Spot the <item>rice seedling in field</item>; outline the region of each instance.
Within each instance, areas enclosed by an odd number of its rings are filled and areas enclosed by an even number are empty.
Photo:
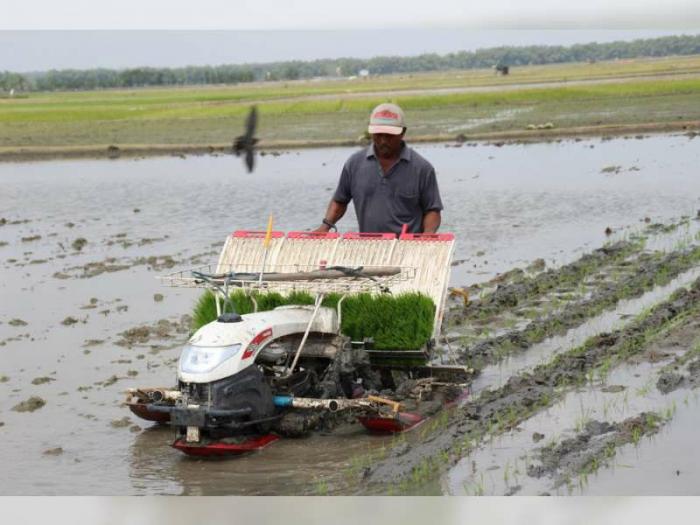
[[[449,71],[422,75],[377,77],[363,83],[330,81],[325,82],[257,83],[253,85],[180,87],[171,88],[31,93],[25,98],[0,101],[0,143],[7,147],[30,146],[84,146],[116,143],[121,145],[220,144],[230,141],[231,130],[241,126],[250,105],[257,104],[261,117],[261,136],[270,141],[311,141],[356,140],[372,107],[388,100],[399,103],[414,116],[413,137],[449,134],[455,120],[485,119],[474,131],[524,130],[529,123],[545,119],[553,121],[556,128],[596,125],[602,112],[608,114],[607,124],[627,124],[669,121],[668,114],[683,115],[686,120],[700,119],[697,97],[700,92],[700,79],[684,77],[659,79],[623,78],[618,82],[585,85],[572,83],[560,86],[533,85],[548,80],[572,80],[575,69],[580,78],[599,78],[614,76],[615,71],[598,74],[589,69],[569,65],[552,74],[536,68],[525,67],[511,79],[494,84],[493,74],[482,76],[473,72]],[[517,89],[497,89],[510,83],[520,84]],[[479,85],[490,86],[488,90],[468,89]],[[492,119],[505,111],[510,113],[504,118]],[[450,86],[455,91],[433,91]]]
[[[60,93],[46,95],[49,101],[33,98],[27,99],[18,104],[0,106],[0,121],[107,120],[131,119],[208,118],[238,117],[243,119],[247,111],[246,98],[258,101],[260,97],[227,96],[217,92],[209,93],[205,90],[200,91],[187,89],[188,96],[178,95],[175,89],[173,95],[155,96],[135,90],[130,97],[104,95],[103,99],[92,102],[67,97]],[[665,95],[697,94],[700,90],[700,80],[694,79],[661,81],[639,81],[589,86],[526,89],[509,91],[400,95],[392,98],[406,110],[433,110],[443,107],[483,107],[529,105],[545,103],[574,101],[583,102],[608,98],[647,97]],[[387,97],[334,99],[303,98],[309,92],[297,92],[298,100],[292,99],[277,100],[283,93],[268,92],[269,100],[259,102],[261,115],[268,117],[284,114],[306,115],[310,114],[357,113],[365,114]]]

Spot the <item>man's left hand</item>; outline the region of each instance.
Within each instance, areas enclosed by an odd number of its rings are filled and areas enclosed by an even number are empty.
[[[436,233],[441,223],[441,215],[440,211],[434,210],[429,210],[423,215],[422,226],[422,231],[425,233]]]

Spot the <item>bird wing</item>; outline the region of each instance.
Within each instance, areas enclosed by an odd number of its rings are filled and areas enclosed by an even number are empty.
[[[245,161],[249,173],[253,171],[254,163],[254,151],[252,147],[251,147],[246,150],[246,154]]]
[[[246,139],[251,140],[254,136],[255,131],[257,123],[257,110],[256,106],[252,106],[252,107],[248,115],[246,120],[245,131],[245,135]]]

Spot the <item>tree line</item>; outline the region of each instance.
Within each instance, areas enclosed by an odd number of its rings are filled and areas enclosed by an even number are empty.
[[[700,35],[682,35],[630,41],[578,44],[567,46],[506,46],[444,54],[425,54],[410,57],[380,56],[367,59],[350,58],[322,59],[310,61],[286,61],[243,65],[193,66],[173,68],[138,67],[119,70],[102,68],[82,70],[74,69],[53,70],[20,74],[15,72],[0,72],[0,90],[11,91],[94,90],[93,89],[216,84],[232,84],[270,80],[292,80],[322,77],[345,77],[357,75],[361,70],[368,70],[372,75],[383,74],[482,68],[503,65],[511,66],[552,64],[559,63],[700,54]]]

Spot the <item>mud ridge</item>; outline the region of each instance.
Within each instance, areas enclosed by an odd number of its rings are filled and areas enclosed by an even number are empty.
[[[472,301],[463,309],[452,307],[449,318],[454,324],[461,324],[467,321],[492,316],[519,305],[525,301],[555,290],[563,286],[573,286],[604,267],[620,262],[643,248],[642,243],[633,243],[626,241],[620,241],[614,244],[597,249],[568,264],[556,269],[550,269],[542,272],[532,277],[525,276],[524,272],[510,271],[505,278],[514,282],[498,284],[495,290],[479,300]]]
[[[467,134],[435,134],[410,137],[413,143],[457,142],[458,144],[470,141],[498,144],[525,144],[558,141],[583,137],[601,137],[624,136],[628,134],[682,132],[694,133],[700,126],[700,121],[679,121],[575,126],[564,128],[525,130],[520,129],[471,133]],[[35,161],[60,159],[101,158],[112,159],[121,157],[140,158],[159,156],[209,155],[230,154],[230,143],[213,143],[211,144],[119,144],[119,146],[104,144],[88,144],[69,146],[12,146],[0,147],[0,162]],[[258,145],[261,150],[283,150],[348,146],[353,147],[364,144],[364,139],[360,140],[347,138],[329,138],[321,140],[297,140],[291,139],[263,141]]]
[[[637,297],[659,285],[666,284],[679,275],[695,266],[700,260],[700,247],[684,252],[674,252],[659,258],[657,254],[643,254],[639,266],[634,268],[630,274],[601,290],[594,292],[592,296],[576,303],[568,305],[563,309],[544,318],[531,321],[525,328],[513,330],[498,336],[484,340],[469,347],[455,349],[461,357],[461,362],[477,370],[483,366],[497,362],[504,356],[515,351],[523,351],[553,335],[562,334],[568,330],[580,326],[588,319],[614,306],[622,300]]]
[[[527,475],[534,478],[549,477],[554,481],[551,488],[555,490],[564,485],[571,487],[571,480],[578,477],[584,483],[589,474],[593,474],[602,466],[607,466],[615,455],[618,448],[628,444],[637,444],[642,437],[656,434],[667,421],[655,412],[642,412],[636,416],[614,423],[595,421],[588,421],[583,430],[573,437],[564,440],[557,444],[552,444],[539,448],[536,452],[536,461],[528,465],[526,471]]]
[[[102,261],[96,261],[87,263],[81,266],[76,266],[67,268],[62,271],[54,273],[53,277],[58,279],[81,278],[92,278],[100,275],[104,273],[110,273],[125,270],[135,266],[146,265],[150,269],[157,271],[173,268],[179,263],[169,255],[157,256],[141,257],[120,261],[114,257],[109,257]]]
[[[700,279],[696,279],[689,290],[679,289],[666,301],[653,308],[650,312],[617,331],[592,337],[582,345],[557,356],[549,362],[509,379],[503,387],[485,391],[476,399],[446,414],[444,423],[435,424],[424,437],[398,458],[383,459],[370,466],[363,474],[363,486],[357,493],[387,492],[387,485],[397,485],[399,490],[405,490],[411,485],[427,481],[447,465],[455,463],[486,435],[494,435],[513,428],[537,412],[550,406],[572,388],[585,382],[589,373],[608,360],[622,360],[639,353],[653,340],[670,327],[700,310]]]
[[[680,388],[695,388],[700,387],[700,346],[696,345],[693,349],[676,358],[660,372],[656,385],[657,389],[663,394],[667,394]]]

